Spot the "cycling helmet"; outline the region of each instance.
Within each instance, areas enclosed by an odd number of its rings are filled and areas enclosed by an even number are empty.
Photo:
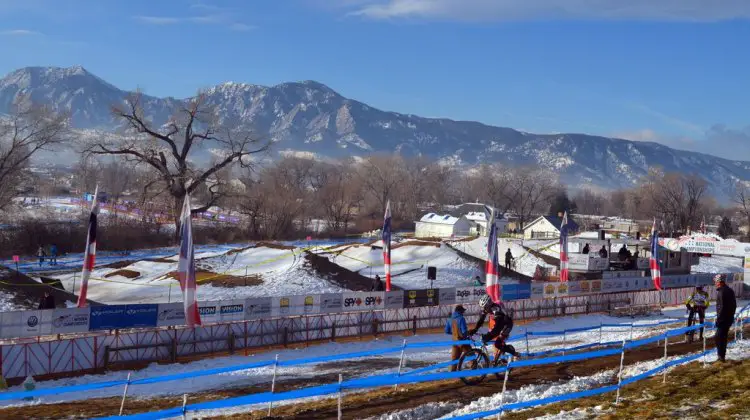
[[[489,295],[484,295],[479,299],[479,304],[480,308],[485,309],[487,308],[493,303]]]

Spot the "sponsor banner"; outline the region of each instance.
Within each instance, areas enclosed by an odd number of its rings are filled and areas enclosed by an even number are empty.
[[[589,258],[589,271],[603,271],[609,269],[609,258],[593,257]]]
[[[344,312],[353,311],[383,309],[385,302],[384,303],[385,292],[361,292],[357,293],[344,293],[343,296],[342,308]]]
[[[462,287],[460,288],[456,288],[456,294],[455,303],[478,303],[479,299],[486,294],[486,289],[483,287]]]
[[[404,295],[402,291],[392,291],[390,292],[385,292],[385,298],[384,309],[400,309],[404,308]],[[454,302],[455,300],[455,294],[454,296]],[[445,289],[440,289],[441,291]]]
[[[557,297],[561,297],[568,296],[569,294],[569,286],[567,282],[562,282],[557,284],[556,289],[556,295]]]
[[[557,290],[556,284],[547,282],[543,284],[543,294],[544,298],[551,298],[555,297]]]
[[[537,299],[539,298],[543,298],[544,296],[545,283],[541,282],[532,282],[531,285],[531,298]]]
[[[439,300],[440,304],[445,305],[450,305],[456,303],[456,288],[439,288]]]
[[[89,331],[90,312],[90,308],[67,308],[65,309],[55,309],[52,314],[52,334],[59,334],[83,332]]]
[[[245,300],[233,300],[229,301],[222,301],[219,307],[219,312],[220,318],[222,322],[231,322],[244,320],[244,315],[245,311],[244,308]]]
[[[439,304],[439,289],[423,289],[419,290],[403,290],[404,298],[404,308],[420,307],[427,306],[434,306]]]
[[[157,322],[157,326],[161,327],[166,326],[174,326],[185,325],[184,304],[180,302],[176,303],[158,304]]]
[[[268,297],[262,298],[250,298],[245,300],[244,304],[245,312],[244,310],[246,320],[256,319],[267,318],[271,317],[272,298]]]
[[[220,310],[220,302],[212,301],[214,302],[209,301],[205,302],[199,302],[199,312],[202,324],[208,324],[217,323],[221,321]]]
[[[296,297],[294,304],[298,311],[296,312],[303,314],[316,314],[320,312],[320,295],[302,295]]]
[[[569,269],[572,270],[588,271],[589,267],[589,254],[585,254],[569,253]]]
[[[522,283],[517,285],[518,289],[517,290],[518,295],[518,299],[527,299],[531,298],[531,294],[532,290],[531,285],[530,283]]]
[[[502,284],[501,287],[501,300],[503,301],[514,300],[518,299],[518,288],[516,284]]]
[[[107,305],[103,306],[92,306],[90,309],[90,330],[115,329],[123,328],[127,317],[125,313],[126,309],[126,305]]]
[[[601,280],[591,280],[590,283],[590,289],[591,293],[598,293],[603,291],[603,281]]]
[[[320,313],[337,313],[342,311],[343,303],[343,295],[340,293],[329,293],[320,295]]]
[[[124,327],[125,328],[155,327],[157,324],[158,308],[158,304],[132,304],[126,306],[125,314],[126,318],[123,323]]]
[[[14,314],[7,317],[3,313],[3,335],[11,337],[22,337],[46,335],[51,334],[52,328],[52,318],[53,310],[35,310],[9,313],[6,314]]]
[[[286,316],[297,314],[293,305],[293,296],[284,296],[278,297],[278,296],[272,298],[271,312],[273,317],[277,317]]]
[[[581,289],[581,285],[582,281],[572,281],[568,282],[568,295],[571,296],[575,296],[580,295],[582,294]]]

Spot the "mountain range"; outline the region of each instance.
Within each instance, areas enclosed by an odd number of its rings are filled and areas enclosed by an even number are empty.
[[[380,110],[341,95],[326,85],[313,81],[303,81],[267,86],[229,82],[205,89],[206,101],[215,107],[219,119],[227,124],[253,130],[259,135],[274,140],[276,151],[312,153],[316,156],[337,158],[382,153],[420,154],[457,165],[469,165],[486,162],[497,162],[510,165],[535,165],[555,171],[570,186],[589,186],[607,189],[631,186],[655,165],[669,172],[693,173],[707,179],[715,195],[723,195],[737,182],[750,180],[750,162],[729,160],[695,152],[676,150],[654,142],[640,142],[583,134],[535,134],[475,122],[423,117]],[[59,111],[69,112],[75,129],[118,130],[118,122],[111,117],[110,106],[123,102],[130,94],[97,77],[80,66],[66,68],[50,67],[28,67],[11,72],[0,80],[0,113],[7,113],[17,95],[24,94]],[[167,121],[173,109],[186,99],[164,98],[142,95],[145,113],[155,124],[162,124]]]

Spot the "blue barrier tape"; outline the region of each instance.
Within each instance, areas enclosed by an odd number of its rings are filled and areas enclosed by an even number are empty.
[[[286,366],[294,366],[331,361],[364,357],[398,352],[405,348],[402,346],[388,348],[349,353],[315,357],[303,359],[295,359],[284,361],[279,361],[277,365],[283,367]],[[274,365],[272,361],[270,365]],[[442,346],[442,343],[438,346]]]
[[[444,362],[429,366],[409,371],[401,374],[401,376],[413,375],[417,375],[426,372],[456,365],[459,363],[459,360],[451,360],[453,361]]]

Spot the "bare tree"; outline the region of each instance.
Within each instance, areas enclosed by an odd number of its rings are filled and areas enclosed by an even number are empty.
[[[557,178],[552,174],[548,172],[531,168],[520,168],[506,171],[504,181],[507,186],[502,193],[508,204],[508,208],[514,212],[519,219],[519,226],[522,230],[526,222],[530,220],[532,216],[545,211],[555,194],[559,191],[558,187]]]
[[[396,201],[400,186],[404,181],[406,177],[403,166],[403,159],[397,155],[386,156],[380,155],[376,155],[365,159],[361,164],[360,175],[365,193],[369,194],[376,202],[379,207],[380,214],[384,214],[388,200]],[[391,205],[398,208],[400,203],[396,202]],[[399,210],[394,210],[394,214],[399,214]]]
[[[316,206],[323,209],[323,214],[329,229],[338,232],[342,231],[346,233],[356,211],[361,204],[363,197],[361,182],[355,175],[355,170],[350,165],[339,164],[335,165],[327,165],[322,169],[324,182],[320,184],[320,188],[316,195],[318,200]]]
[[[56,114],[45,107],[33,105],[28,97],[20,97],[14,102],[9,118],[0,118],[0,211],[8,206],[19,193],[21,185],[27,177],[27,171],[31,158],[40,151],[50,150],[67,139],[67,116]]]
[[[749,227],[750,225],[750,186],[745,183],[740,181],[736,185],[732,199],[733,202],[737,205],[739,213],[744,217]]]
[[[706,181],[694,175],[687,175],[675,173],[664,174],[653,170],[641,188],[642,193],[650,202],[652,216],[663,219],[668,225],[673,226],[678,231],[686,231],[690,229],[697,229],[709,203],[706,193],[707,185]]]
[[[112,114],[124,123],[135,136],[120,136],[94,142],[86,146],[85,151],[92,154],[118,156],[137,163],[147,165],[157,172],[159,182],[165,186],[172,199],[172,212],[175,223],[179,226],[179,214],[185,194],[192,193],[202,186],[207,187],[208,197],[199,207],[192,209],[193,213],[203,212],[215,204],[221,196],[219,184],[209,182],[221,169],[234,164],[246,167],[251,165],[251,155],[266,151],[270,143],[260,141],[249,133],[233,129],[220,123],[214,108],[207,104],[205,95],[201,94],[183,104],[163,127],[156,127],[144,112],[140,94],[133,94],[123,106],[113,106]],[[201,149],[213,148],[219,157],[217,161],[203,169],[192,163]]]

